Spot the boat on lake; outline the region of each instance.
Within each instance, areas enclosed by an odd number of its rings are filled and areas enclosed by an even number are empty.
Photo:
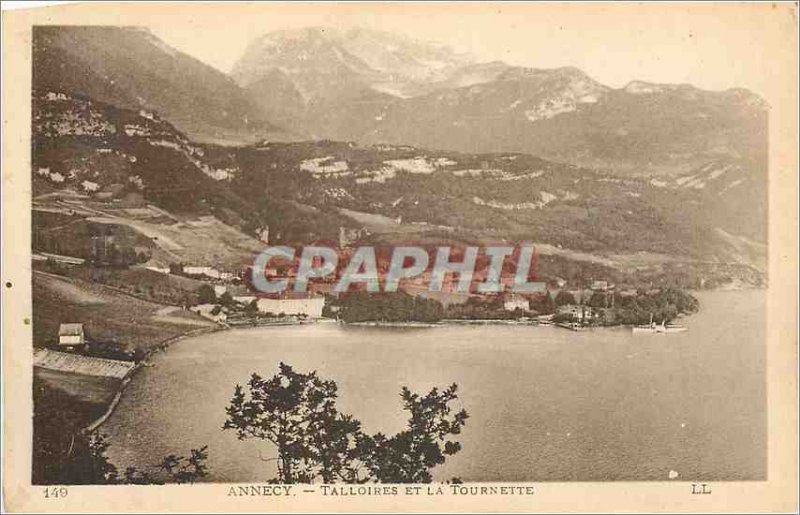
[[[556,324],[557,326],[568,329],[574,331],[582,331],[586,328],[579,323],[577,322],[561,322]]]
[[[659,334],[683,332],[688,330],[685,326],[675,325],[667,325],[665,321],[660,324],[656,324],[652,319],[652,314],[651,317],[651,322],[647,325],[640,325],[632,327],[632,332],[635,334],[639,334],[643,333],[648,334]]]

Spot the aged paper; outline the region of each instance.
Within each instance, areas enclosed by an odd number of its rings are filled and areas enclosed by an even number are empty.
[[[240,4],[87,4],[3,12],[3,499],[8,512],[587,512],[784,512],[797,510],[797,5],[792,3],[264,3]]]

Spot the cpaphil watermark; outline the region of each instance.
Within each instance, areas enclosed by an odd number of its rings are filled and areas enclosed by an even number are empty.
[[[537,254],[534,245],[514,247],[510,246],[464,247],[439,246],[426,248],[421,246],[398,246],[387,249],[367,246],[344,250],[323,246],[309,246],[298,249],[287,246],[269,246],[257,256],[252,267],[251,281],[252,287],[263,293],[273,294],[291,291],[298,293],[307,292],[312,282],[334,283],[333,291],[339,293],[360,289],[371,293],[396,292],[405,285],[421,287],[433,292],[450,291],[461,293],[489,294],[506,292],[519,293],[546,293],[546,283],[536,281]]]

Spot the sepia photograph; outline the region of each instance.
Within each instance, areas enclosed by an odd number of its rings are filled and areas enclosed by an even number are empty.
[[[768,485],[773,479],[773,412],[788,414],[786,430],[796,427],[797,405],[772,401],[771,373],[796,389],[796,294],[775,288],[796,288],[797,263],[774,247],[797,239],[774,240],[776,218],[796,230],[796,86],[796,69],[774,70],[787,61],[770,44],[796,57],[797,4],[518,4],[312,3],[188,4],[47,7],[3,53],[25,55],[15,120],[26,139],[13,143],[25,169],[3,169],[3,182],[26,197],[4,197],[4,256],[14,251],[18,268],[4,258],[4,318],[25,321],[13,342],[4,331],[4,364],[19,367],[19,383],[4,373],[5,433],[9,435],[10,397],[25,398],[25,456],[13,473],[55,511],[74,486],[129,487],[219,485],[218,501],[311,495],[333,502],[424,495],[446,498],[519,498],[528,512],[545,485],[679,484],[686,500],[724,496],[725,483]],[[795,131],[773,130],[777,110]],[[788,324],[780,338],[770,338],[772,323]],[[788,452],[796,453],[796,435],[785,434]],[[797,508],[787,490],[778,506]],[[775,191],[791,202],[776,210]],[[8,223],[25,238],[10,240]],[[4,11],[4,31],[16,21]],[[4,88],[13,81],[4,65]]]

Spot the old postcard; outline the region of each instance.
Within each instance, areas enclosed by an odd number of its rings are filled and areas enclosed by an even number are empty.
[[[3,12],[3,500],[9,512],[779,512],[797,511],[797,5],[793,3],[91,3]]]

